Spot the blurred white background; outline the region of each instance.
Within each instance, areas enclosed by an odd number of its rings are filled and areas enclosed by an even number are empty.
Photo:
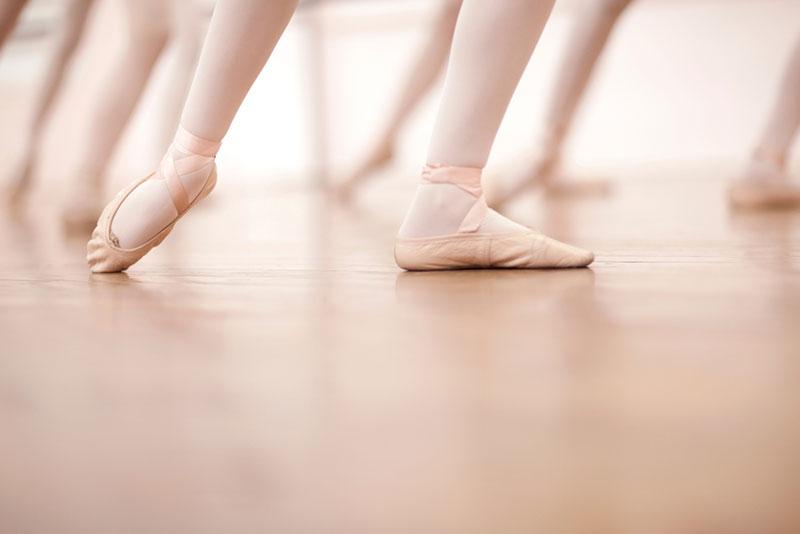
[[[624,14],[599,69],[569,144],[570,164],[588,168],[616,167],[651,162],[744,162],[762,122],[794,40],[800,37],[800,0],[639,0]],[[314,169],[327,159],[335,174],[349,168],[384,119],[438,2],[430,0],[336,0],[299,12],[245,102],[224,144],[220,159],[228,180],[269,182],[312,179]],[[45,162],[43,174],[56,176],[70,171],[70,147],[81,142],[81,110],[92,103],[102,66],[121,44],[119,4],[114,0],[103,0],[93,14],[91,26],[49,129],[47,145],[57,157]],[[571,15],[585,0],[561,0],[548,25],[511,106],[496,143],[492,164],[502,165],[517,159],[533,147],[547,90],[560,57]],[[49,26],[55,22],[59,9],[58,1],[34,0],[16,34],[0,56],[0,88],[18,102],[5,108],[2,155],[14,157],[13,125],[23,124],[29,104],[26,91],[41,76]],[[114,163],[113,181],[125,182],[150,168],[159,156],[148,140],[162,87],[160,74],[149,89]],[[424,159],[439,90],[438,85],[403,132],[397,167],[408,170],[411,181]],[[319,151],[320,131],[328,145],[323,157]],[[170,68],[169,56],[159,67],[159,74]],[[406,171],[393,173],[401,180]]]

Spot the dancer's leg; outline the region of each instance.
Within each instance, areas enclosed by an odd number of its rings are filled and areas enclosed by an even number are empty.
[[[578,107],[584,95],[596,65],[620,16],[633,0],[588,0],[584,9],[579,12],[567,40],[567,46],[557,74],[547,105],[544,125],[536,159],[517,176],[513,177],[507,189],[492,199],[493,205],[498,205],[514,197],[527,188],[550,178],[558,163],[563,142],[568,134]]]
[[[798,39],[792,52],[785,70],[779,92],[771,110],[768,121],[756,148],[756,157],[772,160],[781,168],[785,168],[786,158],[795,138],[800,122],[800,39]]]
[[[742,179],[733,184],[730,191],[731,201],[737,205],[757,207],[800,205],[800,188],[789,182],[786,172],[786,160],[800,124],[800,40],[798,40],[790,56],[777,97],[771,109],[766,126],[758,142]]]
[[[63,79],[86,26],[86,22],[94,0],[70,0],[66,2],[62,24],[57,34],[53,53],[49,60],[45,75],[33,106],[33,113],[19,166],[12,177],[9,193],[11,201],[17,201],[30,185],[34,165],[37,158],[45,123],[49,115],[56,96],[62,86]]]
[[[0,4],[0,49],[1,49],[7,37],[8,37],[15,27],[20,14],[27,3],[28,0],[3,0]]]
[[[216,176],[214,156],[244,97],[265,63],[296,8],[297,0],[219,0],[216,6],[175,140],[162,161],[160,169],[149,178],[131,185],[106,207],[89,244],[87,260],[94,272],[105,272],[123,270],[137,261],[168,234],[179,216],[212,188]]]
[[[64,209],[64,222],[70,227],[81,229],[92,226],[102,206],[102,189],[109,162],[153,71],[155,65],[169,38],[169,4],[159,0],[124,0],[126,23],[126,35],[124,47],[120,57],[115,57],[102,83],[102,91],[85,118],[88,125],[88,135],[78,152],[74,184]]]
[[[159,147],[161,152],[166,151],[174,137],[192,80],[194,75],[208,22],[207,14],[201,9],[197,1],[173,0],[172,5],[170,48],[176,52],[171,69],[167,73],[168,79],[164,84],[167,89],[159,103],[160,127],[154,134],[154,146]]]
[[[499,0],[492,2],[465,0],[457,25],[440,108],[428,154],[428,166],[400,231],[395,253],[398,264],[407,269],[425,269],[467,267],[552,267],[587,265],[594,258],[590,253],[559,243],[509,220],[487,208],[481,190],[480,175],[507,107],[552,7],[552,0]]]
[[[202,138],[219,141],[223,138],[248,90],[260,72],[278,41],[296,8],[298,0],[219,0],[214,12],[197,71],[184,108],[181,123],[186,130]]]
[[[379,168],[391,159],[398,134],[414,110],[436,81],[444,66],[452,43],[452,39],[462,0],[444,0],[427,38],[414,61],[391,113],[388,122],[373,144],[369,152],[353,174],[337,188],[338,194],[345,198],[352,194],[353,190]]]

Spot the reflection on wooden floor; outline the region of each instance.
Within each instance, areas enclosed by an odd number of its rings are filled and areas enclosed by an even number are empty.
[[[318,195],[301,191],[238,190],[222,182],[217,195],[179,226],[167,243],[127,274],[89,276],[83,261],[83,239],[63,240],[52,211],[3,219],[0,229],[0,531],[12,533],[203,532],[426,533],[799,533],[800,451],[800,213],[730,214],[723,203],[724,177],[683,174],[679,178],[620,182],[610,197],[521,202],[512,211],[526,223],[596,251],[599,259],[590,271],[402,273],[392,263],[391,240],[410,189],[373,187],[356,209],[327,206]]]

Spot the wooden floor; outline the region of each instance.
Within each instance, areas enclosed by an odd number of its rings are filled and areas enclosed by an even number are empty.
[[[397,184],[372,187],[354,209],[329,206],[316,193],[286,188],[240,190],[222,180],[218,193],[180,225],[168,242],[126,274],[89,276],[83,261],[84,239],[63,239],[53,211],[2,219],[0,238],[0,529],[4,533],[426,533],[761,534],[800,532],[800,264],[800,212],[734,213],[725,208],[723,175],[689,170],[617,182],[610,197],[573,199],[531,199],[513,206],[515,216],[558,237],[594,249],[599,257],[591,269],[565,271],[401,273],[392,262],[391,242],[411,189]]]

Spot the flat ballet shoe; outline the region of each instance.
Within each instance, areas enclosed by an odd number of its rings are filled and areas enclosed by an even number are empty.
[[[780,179],[743,179],[731,185],[728,190],[729,203],[734,207],[748,209],[769,209],[792,208],[800,207],[800,187],[786,180]]]
[[[505,268],[528,269],[585,267],[594,261],[594,253],[558,241],[535,231],[531,230],[526,232],[503,234],[460,233],[426,238],[398,238],[395,245],[394,254],[397,265],[405,270],[412,271],[488,268]]]
[[[90,240],[87,244],[87,261],[92,273],[107,273],[123,271],[135,263],[163,241],[170,233],[177,222],[195,205],[201,200],[209,195],[216,185],[217,177],[216,168],[213,168],[202,189],[196,197],[182,209],[178,209],[178,214],[175,219],[155,235],[143,244],[131,249],[124,249],[119,246],[118,240],[111,230],[113,220],[119,208],[128,196],[138,187],[150,178],[153,174],[134,182],[118,194],[104,209],[101,214]]]

